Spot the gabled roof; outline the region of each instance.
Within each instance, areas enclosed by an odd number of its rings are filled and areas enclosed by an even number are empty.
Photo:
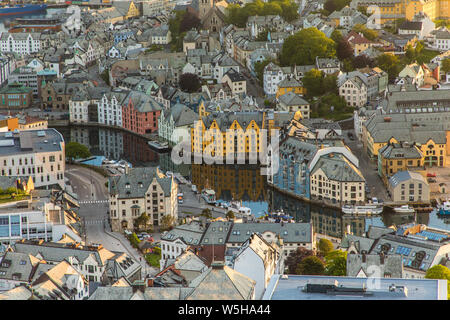
[[[210,268],[191,282],[191,286],[195,286],[194,290],[189,295],[185,300],[249,300],[253,298],[254,290],[256,283],[255,281],[240,273],[226,266],[221,265],[217,265],[213,263],[211,268]]]

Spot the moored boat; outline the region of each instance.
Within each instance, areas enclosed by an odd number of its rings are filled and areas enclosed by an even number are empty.
[[[413,213],[415,212],[414,208],[409,206],[410,205],[403,205],[399,207],[395,207],[394,210],[397,213]]]
[[[365,205],[344,205],[342,208],[342,212],[346,214],[363,214],[361,215],[368,214],[381,214],[383,211],[383,206],[379,205],[369,204]]]

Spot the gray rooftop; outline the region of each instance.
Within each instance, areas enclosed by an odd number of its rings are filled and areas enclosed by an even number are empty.
[[[0,133],[0,156],[4,156],[24,154],[46,152],[54,152],[61,151],[64,143],[64,138],[56,129],[50,128],[51,129],[36,130],[24,131],[16,133],[10,132]]]
[[[243,243],[254,233],[264,234],[266,232],[271,232],[282,238],[284,243],[312,243],[312,228],[310,223],[287,223],[283,224],[279,223],[235,223],[232,228],[231,232],[228,239],[228,243]]]
[[[343,294],[339,295],[319,293],[306,293],[301,290],[306,284],[325,283],[323,282],[335,283],[339,286],[341,285],[348,288],[361,288],[365,285],[367,287],[367,278],[340,277],[324,276],[311,276],[291,275],[287,276],[274,275],[271,280],[267,289],[262,299],[265,300],[447,300],[447,285],[445,280],[423,279],[407,279],[379,278],[379,287],[375,289],[369,288],[366,289],[373,294],[368,296]],[[407,288],[407,295],[397,292],[388,290],[391,285]]]

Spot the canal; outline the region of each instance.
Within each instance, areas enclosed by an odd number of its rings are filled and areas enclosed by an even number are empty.
[[[111,160],[127,160],[134,166],[159,166],[162,171],[179,172],[200,189],[209,188],[215,190],[217,199],[228,201],[242,201],[242,205],[250,208],[253,214],[257,217],[267,212],[282,210],[295,218],[296,222],[312,222],[317,233],[324,234],[331,237],[341,238],[349,225],[352,232],[356,235],[363,235],[368,229],[370,225],[383,226],[397,225],[414,222],[445,230],[450,230],[450,217],[445,218],[438,215],[435,209],[432,213],[402,214],[385,211],[381,216],[365,217],[350,217],[344,214],[339,210],[308,203],[283,194],[267,186],[265,176],[261,175],[259,167],[250,165],[192,165],[186,164],[176,165],[171,161],[170,153],[158,153],[149,147],[146,140],[140,137],[124,131],[94,127],[69,126],[55,128],[63,134],[66,142],[75,141],[86,145],[93,155],[102,155]]]

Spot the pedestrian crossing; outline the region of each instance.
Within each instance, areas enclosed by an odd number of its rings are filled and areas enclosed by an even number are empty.
[[[105,220],[103,219],[96,219],[92,220],[85,220],[85,224],[88,225],[96,225],[103,224]]]
[[[108,200],[87,200],[83,201],[80,201],[77,203],[82,204],[96,204],[107,203],[110,201]]]

